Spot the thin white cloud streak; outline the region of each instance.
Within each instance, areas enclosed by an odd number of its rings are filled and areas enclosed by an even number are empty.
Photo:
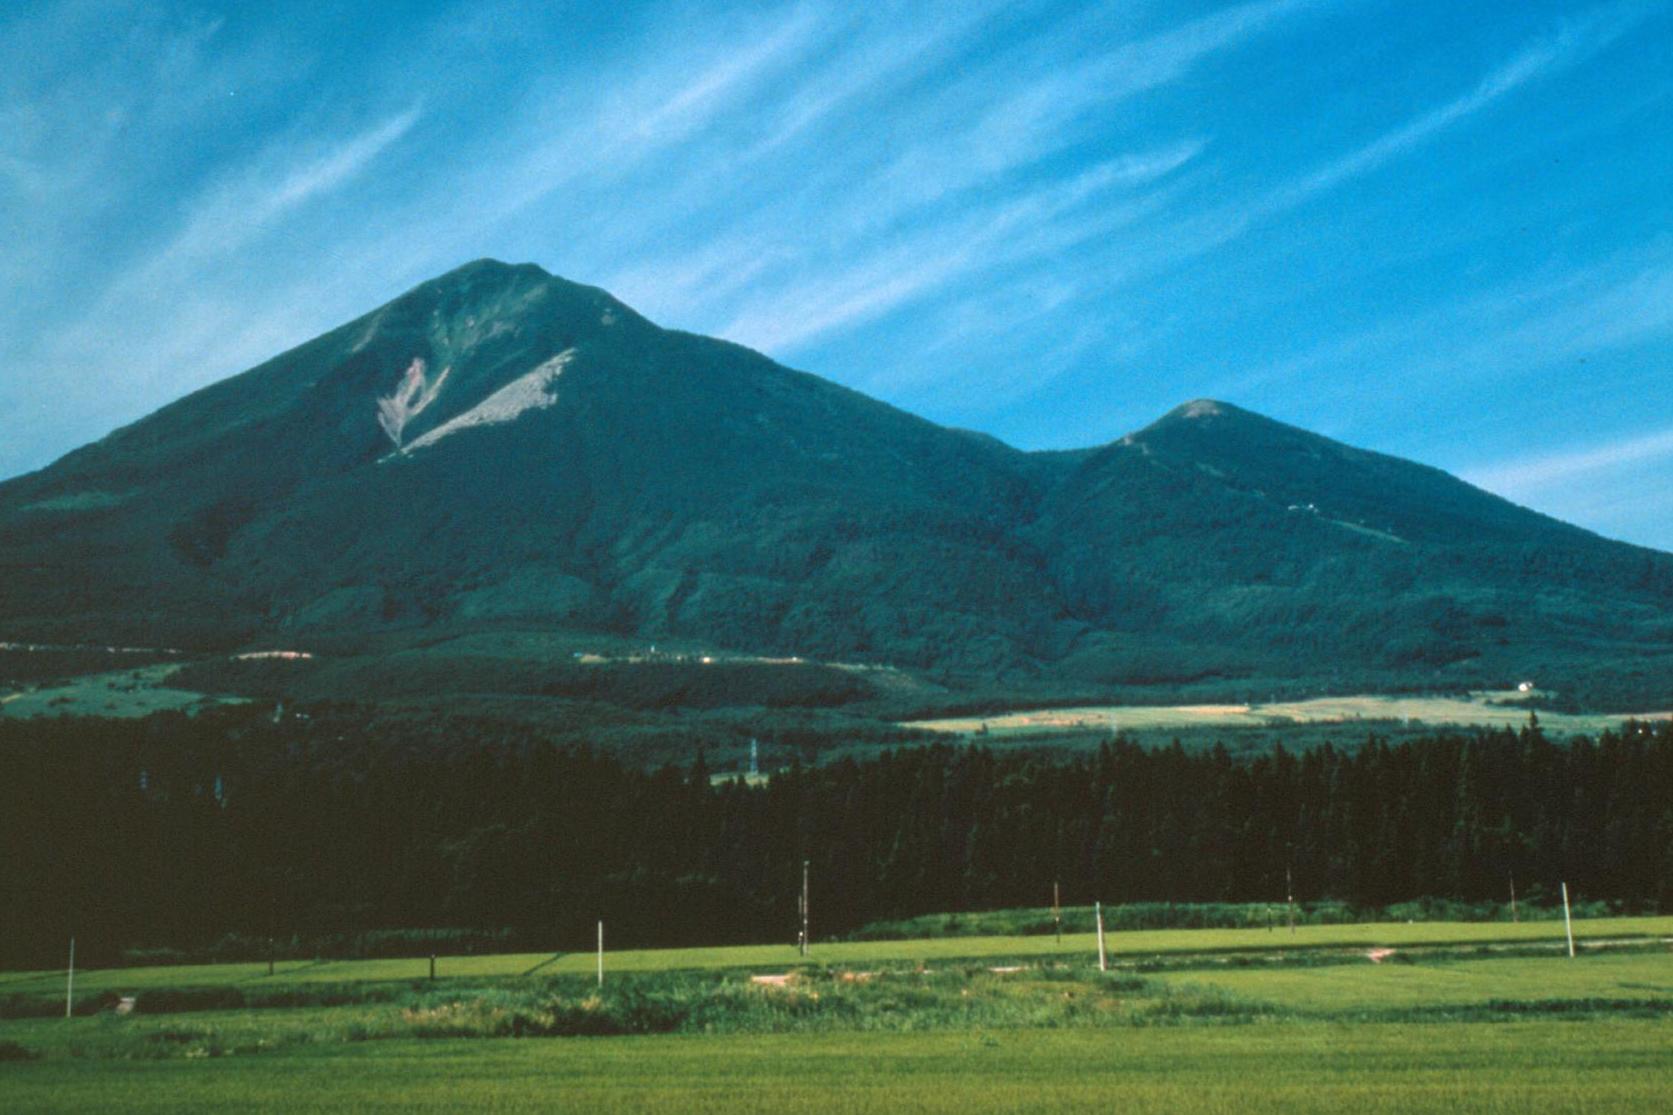
[[[152,391],[190,389],[258,362],[297,338],[295,328],[310,326],[303,298],[281,300],[252,312],[242,301],[243,289],[237,263],[258,239],[283,231],[291,220],[361,178],[416,125],[420,112],[412,108],[325,147],[316,142],[274,144],[189,204],[177,232],[147,256],[118,273],[88,309],[49,336],[31,358],[40,365],[76,371],[72,379],[99,392],[86,406],[88,413],[118,418]],[[135,322],[148,323],[142,343],[135,343]],[[94,369],[121,369],[120,380],[111,380]]]
[[[36,308],[23,305],[31,296],[50,301],[46,281],[57,267],[109,267],[109,248],[100,223],[121,212],[131,193],[168,166],[171,151],[195,139],[221,103],[214,94],[242,81],[259,84],[268,78],[267,60],[261,54],[233,55],[214,49],[222,26],[218,20],[169,20],[158,13],[132,6],[57,3],[8,20],[0,40],[0,243],[0,282],[19,295],[0,300],[0,334],[22,335],[22,323],[6,328],[5,315],[19,312],[30,321]],[[76,45],[89,46],[99,55],[97,65],[79,65],[73,56]]]
[[[822,124],[840,127],[842,115],[862,112],[941,64],[965,44],[997,5],[971,5],[921,26],[892,24],[887,35],[867,38],[863,29],[844,20],[825,29],[838,45],[821,64],[801,70],[794,84],[748,109],[759,120],[735,151],[658,185],[656,197],[636,197],[635,210],[651,236],[730,194],[768,160],[782,155],[797,162],[799,176],[806,161],[782,150],[800,137],[820,145],[819,135],[805,136]],[[828,181],[854,172],[840,144],[819,152],[822,183],[796,182],[778,192],[773,204],[743,203],[700,246],[682,251],[656,250],[637,254],[629,265],[611,264],[598,281],[653,314],[689,319],[727,302],[752,285],[780,280],[806,250],[804,238],[811,228],[852,227],[856,194],[867,211],[890,208],[872,188],[836,192]]]
[[[1488,322],[1463,319],[1450,352],[1440,350],[1434,343],[1425,358],[1406,363],[1409,372],[1469,379],[1525,375],[1530,371],[1673,335],[1673,266],[1664,260],[1610,276],[1605,269],[1587,269],[1588,286],[1562,298],[1531,302],[1519,308],[1518,317],[1494,330]]]
[[[728,99],[745,91],[765,73],[804,52],[811,45],[819,25],[811,9],[802,8],[763,37],[724,57],[650,110],[638,114],[630,122],[633,133],[646,141],[663,142],[700,128]]]
[[[296,154],[288,145],[258,158],[254,166],[240,175],[238,181],[213,189],[196,203],[179,233],[148,261],[135,269],[127,283],[150,285],[164,275],[170,275],[234,253],[300,207],[334,191],[364,172],[379,156],[408,133],[421,117],[416,107],[389,118],[319,154]]]
[[[1415,149],[1439,133],[1487,107],[1536,78],[1578,60],[1581,55],[1600,48],[1604,42],[1566,30],[1553,39],[1532,46],[1485,77],[1473,91],[1416,118],[1315,172],[1269,199],[1263,208],[1284,209],[1375,169]]]
[[[461,159],[441,187],[420,191],[367,238],[358,254],[381,259],[386,273],[423,278],[442,267],[482,254],[482,245],[545,204],[560,212],[575,210],[574,196],[621,203],[628,197],[645,199],[635,210],[636,224],[655,225],[672,208],[669,198],[681,194],[680,178],[653,175],[655,160],[694,142],[734,114],[754,111],[762,84],[802,63],[819,42],[817,11],[803,6],[786,17],[762,17],[752,26],[704,36],[687,35],[647,45],[638,67],[613,76],[608,87],[571,73],[518,107],[510,122]],[[712,151],[717,168],[726,166],[728,147],[719,144]],[[571,238],[565,246],[578,251],[586,238]]]
[[[1612,537],[1673,553],[1673,531],[1667,528],[1673,508],[1673,427],[1551,452],[1513,457],[1459,472],[1464,480],[1504,497]]]
[[[969,133],[906,155],[877,179],[886,217],[875,222],[879,228],[973,182],[1046,155],[1054,141],[1026,137],[1067,135],[1067,123],[1092,107],[1087,90],[1114,101],[1177,78],[1208,53],[1230,46],[1299,7],[1282,2],[1236,8],[1127,46],[1093,62],[1061,70],[1061,80],[1034,81],[991,112]],[[1143,234],[1114,239],[1101,279],[1106,292],[1213,251],[1249,230],[1411,153],[1525,86],[1578,64],[1609,46],[1644,15],[1639,7],[1610,7],[1589,12],[1521,50],[1460,96],[1257,198]],[[753,304],[730,319],[725,333],[772,352],[785,352],[874,319],[980,269],[1005,263],[974,243],[941,250],[930,243],[837,267],[833,273],[783,286],[757,285]],[[1134,224],[1134,214],[1122,213],[1102,229],[1059,230],[1063,248]],[[877,391],[924,387],[922,370],[866,383]],[[1047,253],[1047,234],[1041,230],[1037,252]],[[942,149],[966,156],[937,159]],[[1642,307],[1649,316],[1657,303],[1648,299]],[[937,174],[936,165],[956,168]],[[1130,336],[1123,345],[1142,345]]]
[[[1601,8],[1566,24],[1554,34],[1527,47],[1483,78],[1471,91],[1410,120],[1305,175],[1241,202],[1191,217],[1158,232],[1152,243],[1136,254],[1142,261],[1131,268],[1130,277],[1183,264],[1236,240],[1252,228],[1278,218],[1351,181],[1363,177],[1412,152],[1532,82],[1572,67],[1608,47],[1645,16],[1644,8],[1635,6]]]
[[[662,272],[677,278],[656,284],[647,301],[675,315],[704,313],[740,289],[749,289],[745,303],[724,319],[724,335],[779,354],[884,315],[965,276],[1030,255],[1029,248],[1001,250],[997,243],[1011,224],[1028,218],[1029,196],[1048,196],[1060,186],[1006,180],[1049,154],[1085,139],[1084,117],[1174,81],[1211,54],[1230,48],[1308,5],[1294,0],[1246,4],[1107,51],[1066,67],[1060,61],[1063,40],[1086,32],[1079,24],[1058,31],[1048,46],[1032,46],[1026,57],[1004,56],[942,91],[915,112],[922,133],[931,136],[846,191],[847,202],[819,196],[819,225],[845,231],[834,248],[798,243],[793,231],[809,222],[800,198],[716,235],[738,245],[727,252],[706,244],[691,257],[646,259],[611,284],[628,296],[646,289],[636,280]],[[1161,153],[1112,160],[1099,169],[1106,187],[1122,176],[1134,182],[1161,177],[1197,155],[1202,142],[1192,139]],[[1036,230],[1035,255],[1054,245],[1061,250],[1128,224],[1137,214],[1127,207],[1082,218],[1080,229]],[[950,218],[934,211],[945,198],[978,188],[1000,189],[1008,198],[975,206],[988,219],[971,221],[968,207]],[[692,282],[718,259],[755,261],[719,286]],[[975,123],[947,129],[943,122],[973,117]],[[988,102],[972,114],[968,99]],[[760,261],[775,256],[784,262],[776,268]],[[1055,211],[1075,207],[1053,201]]]
[[[875,229],[885,229],[946,194],[1040,158],[1063,139],[1067,124],[1098,101],[1118,100],[1175,79],[1206,54],[1223,49],[1298,8],[1296,4],[1250,4],[1126,46],[1049,80],[1030,83],[982,117],[974,130],[904,156],[877,176],[874,188],[864,191]],[[1469,92],[1418,116],[1295,181],[1277,187],[1250,202],[1224,208],[1159,231],[1151,241],[1124,244],[1126,259],[1103,276],[1111,288],[1215,250],[1248,230],[1412,152],[1533,81],[1570,67],[1605,48],[1642,16],[1637,8],[1611,8],[1586,15],[1526,48],[1480,80]],[[782,285],[755,281],[767,270],[759,253],[740,246],[732,255],[757,261],[733,287],[753,286],[752,304],[728,319],[725,334],[770,351],[783,352],[865,322],[919,298],[986,263],[979,237],[949,250],[888,251],[836,269],[839,273]],[[689,283],[681,294],[699,299],[720,293],[718,289]],[[668,265],[675,274],[688,271],[681,262],[642,264],[641,271]],[[1066,234],[1064,247],[1097,234]],[[1124,217],[1111,223],[1118,227],[1133,223]]]
[[[1621,439],[1586,448],[1519,458],[1464,471],[1462,476],[1471,483],[1513,498],[1540,494],[1550,489],[1568,485],[1588,475],[1673,457],[1673,426],[1651,434]]]
[[[1463,300],[1442,302],[1423,312],[1408,312],[1314,346],[1292,357],[1258,366],[1210,386],[1209,393],[1230,397],[1300,382],[1310,384],[1308,395],[1322,402],[1319,384],[1344,381],[1343,374],[1371,365],[1383,371],[1380,380],[1388,391],[1426,392],[1440,379],[1452,383],[1523,378],[1555,365],[1673,335],[1673,262],[1664,244],[1562,273],[1507,285]],[[1355,374],[1345,380],[1353,393],[1365,393],[1366,387]]]
[[[1196,156],[1202,145],[1193,141],[1158,152],[1118,157],[1054,186],[977,210],[975,217],[931,226],[817,282],[801,279],[772,298],[754,300],[724,328],[725,335],[768,351],[784,351],[830,332],[879,316],[971,272],[1031,258],[1066,246],[1072,240],[1088,234],[1084,227],[1066,233],[1053,222],[1105,198],[1111,191],[1134,188],[1165,177]],[[1101,204],[1090,220],[1104,230],[1133,219],[1156,202],[1140,198],[1123,205]]]
[[[1005,55],[948,87],[918,112],[934,140],[911,147],[869,180],[865,192],[876,215],[869,224],[882,230],[904,214],[1018,170],[1087,139],[1087,117],[1175,81],[1212,54],[1227,50],[1306,6],[1301,0],[1270,0],[1236,7],[1066,65],[1062,55],[1079,50],[1076,40],[1089,35],[1091,19],[1073,23],[1028,46],[1021,56]],[[946,127],[974,114],[974,125]]]
[[[799,60],[793,79],[752,100],[735,121],[741,131],[703,163],[657,180],[655,195],[634,197],[647,246],[625,267],[611,260],[600,281],[654,313],[689,319],[727,301],[751,283],[771,280],[774,270],[795,266],[818,228],[820,242],[853,240],[901,218],[904,208],[883,194],[872,164],[878,149],[893,150],[892,130],[945,132],[925,124],[935,113],[912,88],[939,67],[947,66],[1003,4],[969,4],[916,25],[900,18],[869,26],[849,12],[825,22],[825,40]],[[671,250],[658,237],[699,219],[717,223],[706,242],[694,248]],[[853,143],[830,136],[863,118],[867,142]]]
[[[835,41],[847,43],[817,69],[810,69],[795,88],[765,108],[760,138],[740,155],[749,162],[774,152],[821,123],[862,101],[877,102],[885,94],[899,91],[900,85],[946,62],[948,55],[967,43],[992,15],[1006,6],[1001,2],[961,4],[954,13],[940,15],[924,24],[894,23],[889,35],[865,37],[863,28],[845,22],[832,30]]]

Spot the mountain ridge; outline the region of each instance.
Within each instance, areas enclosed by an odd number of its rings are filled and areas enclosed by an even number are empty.
[[[509,624],[644,639],[679,637],[737,650],[857,659],[989,677],[1061,677],[1100,684],[1201,674],[1293,676],[1337,670],[1463,682],[1573,663],[1581,675],[1673,652],[1673,558],[1565,525],[1474,488],[1440,470],[1346,445],[1214,399],[1191,400],[1134,433],[1086,450],[1024,452],[982,433],[952,430],[731,343],[658,327],[603,290],[551,276],[536,266],[478,259],[238,375],[201,389],[37,472],[0,483],[0,622],[7,637],[184,641],[205,647],[398,631],[414,636]]]

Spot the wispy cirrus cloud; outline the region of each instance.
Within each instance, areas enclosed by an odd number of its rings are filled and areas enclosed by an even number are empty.
[[[1527,498],[1554,486],[1571,484],[1580,478],[1626,466],[1666,461],[1673,465],[1673,426],[1652,433],[1617,439],[1579,449],[1569,449],[1517,458],[1465,471],[1464,478],[1477,485],[1513,497]]]
[[[892,128],[911,133],[912,142],[880,164],[851,165],[835,153],[846,184],[835,190],[783,192],[770,207],[719,224],[706,243],[686,255],[656,253],[615,276],[610,286],[678,315],[713,315],[724,335],[788,356],[809,342],[892,312],[961,280],[1110,233],[1161,199],[1114,198],[1112,188],[1159,181],[1198,155],[1205,141],[1189,136],[1157,149],[1126,152],[1067,176],[1037,169],[1059,151],[1104,140],[1109,114],[1131,98],[1179,79],[1194,66],[1310,7],[1295,0],[1243,4],[1154,34],[1123,35],[1102,12],[1070,19],[981,64],[908,107]],[[730,275],[748,274],[748,282],[706,281],[720,258],[740,261]]]
[[[724,334],[770,352],[790,350],[810,339],[895,309],[927,292],[980,269],[990,269],[1072,246],[1077,240],[1133,220],[1159,199],[1120,195],[1163,178],[1187,164],[1203,147],[1193,140],[1160,151],[1121,156],[1061,182],[961,214],[892,241],[888,246],[810,282],[803,280],[771,299],[757,299],[724,326]]]
[[[1652,242],[1609,258],[1473,293],[1467,298],[1449,299],[1344,333],[1273,362],[1247,368],[1211,384],[1212,393],[1239,395],[1317,380],[1363,390],[1363,385],[1342,377],[1352,367],[1375,366],[1382,370],[1389,400],[1435,390],[1442,382],[1504,385],[1537,378],[1551,366],[1673,336],[1673,243]],[[1326,404],[1339,387],[1321,393]]]
[[[1237,6],[1149,35],[1129,38],[1105,26],[1111,21],[1105,9],[1074,19],[960,77],[917,110],[927,125],[943,128],[899,154],[870,179],[868,197],[887,214],[929,203],[1024,167],[1097,136],[1108,112],[1130,99],[1181,79],[1196,65],[1271,28],[1310,6],[1300,0],[1266,0]]]
[[[803,277],[787,298],[777,293],[726,321],[726,334],[774,352],[790,352],[828,333],[847,329],[917,300],[971,272],[994,273],[1005,265],[1091,241],[1100,241],[1098,280],[1084,294],[1108,298],[1129,287],[1220,252],[1255,228],[1279,222],[1310,203],[1421,149],[1527,86],[1581,64],[1618,40],[1644,16],[1641,5],[1616,5],[1565,19],[1550,33],[1536,37],[1461,93],[1290,179],[1221,204],[1170,209],[1174,191],[1153,194],[1144,204],[1085,210],[1081,228],[1037,229],[1021,251],[981,247],[979,235],[954,233],[943,251],[930,241],[852,261],[810,281]],[[1100,97],[1116,101],[1187,74],[1192,64],[1300,10],[1298,5],[1249,4],[1128,44],[1026,88],[1015,100],[984,116],[971,136],[950,141],[967,156],[948,161],[957,170],[939,179],[933,169],[933,148],[912,152],[880,175],[884,197],[905,196],[900,212],[980,178],[986,165],[1024,165],[1070,139],[1072,122]],[[954,391],[969,379],[957,364],[931,371],[927,359],[906,357],[862,384],[869,389],[923,391],[939,377]],[[1074,356],[1102,350],[1110,360],[1128,359],[1164,340],[1159,330],[1179,327],[1174,321],[1146,324],[1131,322],[1070,348]],[[1002,405],[1049,383],[1071,365],[1066,361],[1030,361],[1032,383],[983,393],[991,405]],[[887,187],[895,180],[916,184],[899,195]],[[1182,144],[1194,158],[1203,144]],[[944,342],[927,340],[926,355]],[[1016,118],[1045,127],[1016,126]]]
[[[1537,79],[1554,75],[1595,55],[1628,31],[1646,12],[1641,6],[1616,6],[1590,12],[1565,22],[1555,32],[1532,43],[1482,78],[1472,90],[1412,119],[1274,193],[1264,205],[1278,210],[1300,202],[1407,154],[1434,137]]]
[[[1227,205],[1187,217],[1163,232],[1149,248],[1149,261],[1134,272],[1181,264],[1224,246],[1253,228],[1272,221],[1395,160],[1416,153],[1422,146],[1540,78],[1553,76],[1592,57],[1616,41],[1647,14],[1643,5],[1630,4],[1605,7],[1565,21],[1557,30],[1534,41],[1484,76],[1467,92],[1415,116],[1364,143],[1293,179]]]
[[[1479,487],[1570,521],[1613,535],[1669,550],[1668,540],[1654,529],[1673,514],[1673,426],[1656,430],[1626,434],[1527,455],[1512,456],[1461,472],[1463,478]]]
[[[175,229],[155,248],[115,273],[102,293],[90,300],[79,316],[49,338],[37,357],[61,368],[122,366],[129,389],[175,373],[175,369],[248,366],[273,353],[295,322],[295,306],[282,305],[264,314],[241,312],[235,299],[240,287],[236,263],[257,239],[274,234],[308,205],[320,205],[375,167],[379,157],[409,133],[421,117],[414,107],[345,136],[329,140],[306,138],[277,141],[181,206]],[[132,343],[132,322],[158,321],[141,347]]]
[[[191,269],[217,258],[229,257],[302,206],[322,199],[367,171],[381,154],[407,134],[421,118],[417,106],[384,119],[361,131],[325,144],[288,141],[258,155],[226,182],[211,187],[187,206],[179,231],[151,257],[133,269],[123,287],[148,286],[166,278],[189,278]]]
[[[1503,414],[1532,414],[1543,444],[1567,444],[1524,397],[1544,393],[1581,412],[1605,393],[1562,381],[1583,358],[1649,403],[1673,404],[1654,376],[1670,345],[1666,202],[1673,151],[1660,128],[1673,88],[1656,46],[1673,28],[1666,4],[1530,1],[1459,20],[1441,0],[1389,6],[1275,0],[1178,6],[1031,0],[1026,3],[689,5],[680,0],[558,10],[534,0],[424,0],[373,15],[284,0],[260,9],[213,0],[48,0],[0,14],[0,410],[19,417],[0,447],[3,476],[330,327],[454,265],[484,255],[523,260],[609,289],[659,322],[736,339],[912,408],[1038,446],[1110,438],[1189,396],[1226,393],[1343,434],[1374,427],[1378,447],[1437,446],[1471,421],[1470,392],[1514,384],[1493,397]],[[1473,435],[1481,460],[1510,459],[1500,442]],[[1608,420],[1599,440],[1629,436]]]

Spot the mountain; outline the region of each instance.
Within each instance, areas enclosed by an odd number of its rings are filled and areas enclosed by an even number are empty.
[[[1599,538],[1501,500],[1431,468],[1349,447],[1224,404],[1198,400],[1114,444],[1080,452],[1024,453],[985,436],[943,428],[730,343],[659,328],[601,290],[552,277],[536,267],[480,260],[251,370],[195,393],[33,474],[0,484],[0,638],[230,649],[241,646],[406,647],[481,631],[592,633],[630,647],[673,638],[723,650],[882,663],[954,677],[1101,686],[1239,677],[1475,684],[1541,672],[1575,678],[1668,678],[1673,657],[1673,556]]]
[[[1402,683],[1449,675],[1492,681],[1536,676],[1574,678],[1579,662],[1637,675],[1653,657],[1665,662],[1673,629],[1673,561],[1665,554],[1606,540],[1481,491],[1439,470],[1344,445],[1219,402],[1199,399],[1091,455],[1050,492],[1028,536],[1054,540],[1051,576],[1077,611],[1100,616],[1116,632],[1149,631],[1164,642],[1177,633],[1198,644],[1183,652],[1151,651],[1151,660],[1184,674],[1192,661],[1230,670],[1255,664],[1277,676],[1350,676],[1371,667]]]

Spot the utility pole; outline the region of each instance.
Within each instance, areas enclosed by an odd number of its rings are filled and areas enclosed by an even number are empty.
[[[809,934],[809,873],[810,861],[804,859],[802,877],[802,887],[799,905],[801,918],[800,943],[800,955],[804,958],[808,956],[810,943]]]
[[[1570,910],[1569,895],[1566,880],[1561,885],[1568,953],[1570,958],[1575,958],[1576,952]]]
[[[1107,972],[1107,954],[1106,949],[1104,921],[1101,908],[1101,902],[1095,902],[1095,915],[1099,964],[1099,972]]]
[[[1061,945],[1061,916],[1059,883],[1054,880],[1053,889],[1053,906],[1052,910],[1057,943]]]
[[[73,986],[75,967],[75,939],[73,935],[70,939],[67,975],[65,1019],[72,1018],[73,998]]]

